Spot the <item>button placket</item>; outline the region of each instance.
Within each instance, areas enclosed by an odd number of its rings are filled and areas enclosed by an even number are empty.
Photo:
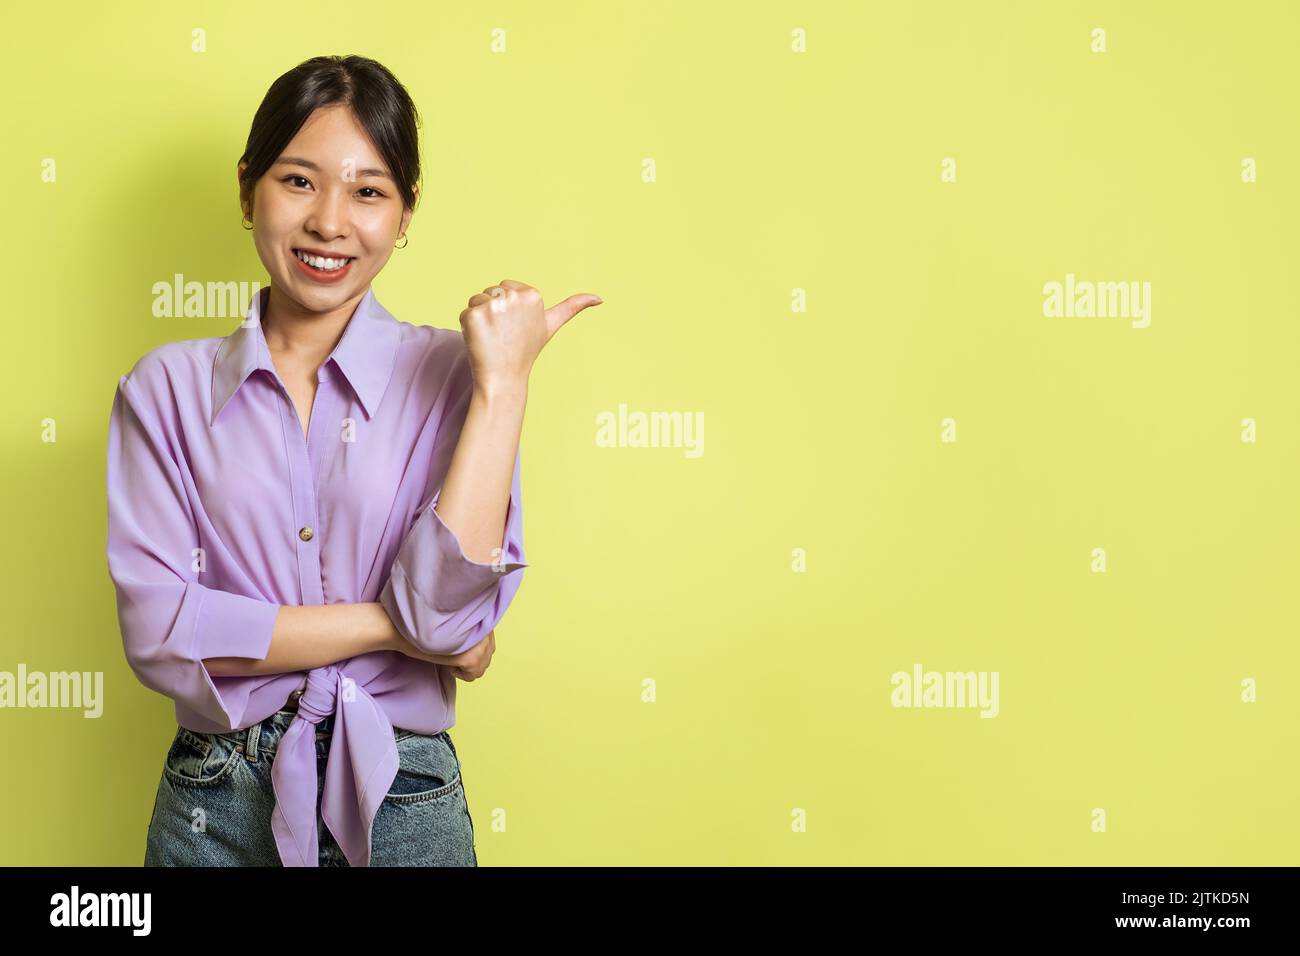
[[[325,520],[319,512],[320,488],[323,475],[327,473],[337,445],[341,440],[339,432],[339,411],[342,400],[337,378],[331,374],[321,380],[318,386],[316,406],[310,428],[309,459],[313,477],[312,488],[312,499],[316,515],[316,522],[306,527],[312,539],[319,542],[328,531],[323,525]],[[325,580],[318,550],[316,572],[320,590],[322,605],[331,599],[324,591]]]
[[[319,382],[313,399],[307,436],[303,435],[301,423],[288,391],[281,382],[281,393],[284,399],[281,410],[289,454],[289,468],[295,530],[298,540],[297,553],[301,600],[304,605],[323,605],[324,601],[319,542],[315,476],[312,462],[320,456],[312,454],[313,446],[319,444],[319,407],[329,402],[322,399],[322,390],[328,388],[328,382]]]

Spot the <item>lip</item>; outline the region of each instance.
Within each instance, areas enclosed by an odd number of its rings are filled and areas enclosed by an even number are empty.
[[[291,251],[292,257],[301,274],[315,282],[325,284],[331,284],[339,281],[349,273],[352,265],[356,262],[356,257],[347,257],[342,255],[321,250],[302,247],[294,247]],[[349,262],[341,268],[328,272],[316,269],[301,260],[297,255],[298,251],[313,255],[331,258],[350,258]]]
[[[357,258],[354,256],[349,256],[338,251],[333,251],[310,247],[291,247],[291,251],[298,252],[303,252],[311,255],[329,258]]]

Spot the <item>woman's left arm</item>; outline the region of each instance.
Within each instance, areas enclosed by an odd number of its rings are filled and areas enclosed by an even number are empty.
[[[539,291],[522,283],[504,280],[496,287],[471,297],[460,318],[472,381],[458,393],[469,398],[462,418],[453,410],[447,423],[456,443],[442,485],[402,546],[380,600],[404,637],[424,653],[459,654],[479,643],[493,629],[520,585],[517,574],[507,583],[501,579],[524,568],[520,511],[519,445],[527,398],[528,379],[538,354],[559,328],[579,311],[602,301],[595,295],[575,295],[545,310]]]
[[[471,297],[460,318],[473,377],[473,388],[467,416],[437,504],[438,514],[455,533],[467,555],[476,560],[493,560],[500,543],[527,398],[528,379],[538,354],[560,328],[579,312],[602,301],[598,296],[579,294],[545,310],[540,291],[523,283],[503,279],[499,284]]]
[[[455,534],[466,556],[472,560],[487,563],[500,562],[503,533],[527,399],[527,379],[520,382],[481,385],[475,381],[466,417],[436,507],[437,514]]]

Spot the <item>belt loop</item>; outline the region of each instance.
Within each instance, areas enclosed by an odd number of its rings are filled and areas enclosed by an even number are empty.
[[[247,759],[252,762],[256,762],[258,758],[258,744],[260,741],[260,735],[262,724],[260,721],[248,728],[245,748]]]

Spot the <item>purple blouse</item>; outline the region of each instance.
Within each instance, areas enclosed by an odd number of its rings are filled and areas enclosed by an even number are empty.
[[[249,727],[284,707],[292,691],[304,690],[271,767],[276,803],[271,823],[284,866],[317,866],[315,724],[335,715],[321,804],[322,817],[352,866],[369,866],[372,821],[399,768],[393,727],[433,735],[455,724],[456,680],[447,668],[390,651],[373,652],[307,671],[246,677],[211,675],[202,660],[212,657],[266,658],[279,606],[380,601],[406,639],[425,652],[454,655],[475,645],[499,623],[520,585],[524,566],[518,454],[499,559],[485,564],[469,559],[434,508],[468,411],[473,381],[463,336],[457,331],[399,322],[367,290],[330,357],[320,366],[308,437],[268,350],[260,323],[269,287],[255,294],[246,320],[231,335],[167,343],[148,351],[119,382],[111,414],[107,450],[107,557],[127,660],[142,684],[175,700],[177,723],[196,732],[227,733]]]

